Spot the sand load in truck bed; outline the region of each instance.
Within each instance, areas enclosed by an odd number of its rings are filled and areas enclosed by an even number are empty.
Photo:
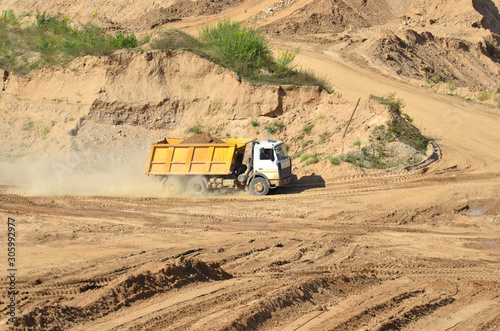
[[[225,142],[220,139],[211,136],[206,134],[196,134],[184,140],[181,144],[194,144],[198,143],[205,144],[225,144]]]

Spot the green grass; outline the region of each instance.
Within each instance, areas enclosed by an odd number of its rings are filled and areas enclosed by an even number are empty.
[[[199,45],[193,51],[220,65],[228,68],[236,72],[242,77],[254,83],[279,84],[302,85],[314,85],[322,87],[326,91],[331,92],[329,85],[325,80],[317,77],[307,71],[297,71],[293,61],[300,49],[293,51],[278,52],[278,57],[274,59],[268,39],[256,28],[244,26],[238,22],[232,22],[228,20],[223,20],[214,25],[207,25],[200,30]]]
[[[293,160],[298,158],[301,157],[304,152],[305,151],[299,151],[291,155],[291,159]]]
[[[488,100],[491,96],[491,93],[487,91],[482,91],[484,92],[479,93],[476,98],[480,101],[484,101]]]
[[[270,123],[267,127],[266,125],[266,131],[271,134],[273,134],[281,132],[284,128],[284,124],[280,122],[272,122],[274,123]]]
[[[306,148],[307,146],[312,145],[314,144],[313,140],[304,140],[303,142],[302,140],[301,146],[302,148]]]
[[[310,124],[306,124],[302,129],[302,133],[306,135],[310,135],[312,130],[312,127],[314,127]]]
[[[300,161],[303,162],[310,158],[312,155],[310,154],[302,154],[300,157]]]
[[[198,121],[197,123],[189,128],[188,127],[188,132],[194,134],[203,134],[204,132],[200,123]]]
[[[300,162],[304,164],[304,166],[306,166],[317,163],[321,160],[321,153],[309,154],[303,152],[305,151],[303,151],[295,153],[292,157],[292,159],[300,158]]]
[[[396,139],[416,149],[425,155],[427,146],[429,140],[412,124],[413,120],[410,116],[401,111],[404,106],[404,103],[402,99],[396,98],[395,93],[389,93],[389,95],[385,97],[370,96],[370,98],[378,101],[383,104],[388,106],[391,117],[391,120],[387,126],[389,130],[384,130],[383,134],[377,133],[378,138],[376,140],[380,141],[382,136],[386,137],[382,139],[392,138],[386,142],[388,142]]]
[[[356,155],[352,154],[348,154],[343,160],[345,162],[347,162],[359,167],[365,167],[365,162],[363,157],[361,156]]]
[[[21,75],[29,73],[32,69],[59,64],[66,64],[76,57],[91,55],[97,56],[108,55],[119,49],[128,48],[135,48],[145,41],[139,42],[134,34],[109,34],[103,29],[93,24],[87,24],[81,29],[75,28],[68,17],[37,12],[32,23],[22,23],[24,18],[30,15],[15,16],[12,10],[4,11],[0,17],[0,67]]]
[[[119,49],[137,49],[149,41],[149,35],[140,40],[133,34],[112,34],[90,22],[78,29],[68,17],[37,12],[33,19],[29,15],[15,16],[12,10],[2,12],[0,19],[0,68],[8,70],[18,75],[24,75],[34,69],[56,65],[66,65],[76,57],[88,55],[98,56],[109,55]],[[317,77],[309,71],[298,70],[293,62],[299,50],[279,52],[275,59],[267,37],[254,27],[248,27],[236,22],[225,20],[213,25],[207,25],[200,30],[198,39],[178,30],[172,29],[161,30],[150,44],[152,49],[181,49],[189,51],[236,72],[243,78],[257,84],[277,84],[318,86],[330,93],[333,92],[325,79]],[[24,16],[32,19],[33,23],[25,23]]]
[[[340,157],[336,156],[328,155],[330,156],[326,156],[325,159],[329,160],[333,165],[338,165],[343,161]]]
[[[326,131],[324,132],[319,135],[320,141],[321,145],[322,144],[326,143],[331,135],[332,134],[328,131]]]
[[[320,158],[320,154],[317,153],[312,155],[306,160],[307,161],[303,164],[306,166],[313,164],[314,164],[318,163],[321,159]]]
[[[259,124],[258,120],[254,119],[253,118],[250,122],[251,126],[253,127],[257,127]]]

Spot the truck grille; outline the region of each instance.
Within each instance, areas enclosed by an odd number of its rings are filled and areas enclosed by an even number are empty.
[[[282,168],[282,163],[278,163],[278,170],[280,179],[283,179],[288,177],[291,176],[291,162],[290,160],[290,165],[285,168]]]

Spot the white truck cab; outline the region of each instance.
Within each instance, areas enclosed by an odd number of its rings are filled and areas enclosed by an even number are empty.
[[[260,195],[266,195],[270,188],[287,185],[291,180],[291,160],[287,153],[286,147],[282,141],[266,140],[268,141],[256,142],[253,145],[253,169],[248,179],[249,187],[253,194]]]

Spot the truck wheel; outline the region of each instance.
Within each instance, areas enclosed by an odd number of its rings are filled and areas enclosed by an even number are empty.
[[[262,196],[266,195],[269,191],[269,185],[268,181],[264,178],[260,177],[256,177],[251,180],[250,185],[250,190],[252,194]]]
[[[192,179],[188,182],[187,188],[188,192],[188,193],[194,196],[203,196],[207,191],[207,185],[206,181],[202,178],[197,177]]]
[[[180,178],[174,177],[166,177],[163,181],[162,186],[165,192],[170,195],[178,195],[184,192],[184,185],[181,180]]]

